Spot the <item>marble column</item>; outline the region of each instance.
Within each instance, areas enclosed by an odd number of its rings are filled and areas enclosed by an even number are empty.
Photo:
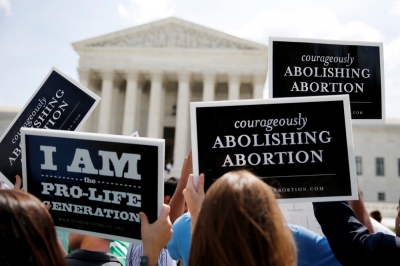
[[[240,98],[240,76],[237,74],[228,74],[228,100],[239,100]]]
[[[204,73],[203,76],[203,101],[214,101],[215,89],[216,76],[215,73]]]
[[[99,114],[98,121],[98,132],[101,133],[109,133],[110,131],[111,112],[112,104],[112,100],[113,94],[112,96],[114,74],[113,70],[105,70],[101,72],[102,83],[101,90],[101,97]]]
[[[89,89],[90,83],[90,70],[86,69],[80,69],[78,70],[79,74],[79,80],[82,85]],[[86,120],[84,124],[80,127],[79,131],[83,132],[87,132],[91,131],[93,122],[92,121],[91,116],[89,116]]]
[[[265,79],[266,79],[265,75],[258,75],[253,77],[253,98],[256,99],[263,99],[263,92],[265,83]]]
[[[162,100],[162,83],[163,77],[162,72],[155,72],[151,74],[150,102],[149,100],[148,124],[147,133],[147,137],[156,138],[161,138],[162,126],[161,121],[162,123],[162,109],[161,111],[162,105],[163,98]]]
[[[84,86],[89,89],[90,79],[90,70],[86,69],[80,69],[78,70],[80,83]]]
[[[136,129],[135,130],[136,116],[136,109],[137,111],[136,101],[138,94],[138,81],[139,75],[137,71],[133,71],[126,74],[126,89],[124,107],[123,124],[122,135],[132,135]]]
[[[189,149],[187,146],[189,135],[189,127],[190,129],[189,118],[190,86],[190,72],[182,72],[178,74],[178,89],[176,121],[175,133],[174,150],[174,163],[173,165],[174,169],[181,169],[182,164],[184,159],[188,153]]]

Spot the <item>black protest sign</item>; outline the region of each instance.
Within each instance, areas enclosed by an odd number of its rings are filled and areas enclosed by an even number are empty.
[[[77,233],[99,237],[141,243],[139,211],[143,211],[148,217],[150,223],[154,222],[162,209],[163,197],[164,140],[155,139],[97,134],[35,129],[22,129],[23,159],[23,180],[27,191],[46,203],[51,204],[51,214],[57,228]]]
[[[21,152],[21,128],[38,128],[64,130],[73,131],[79,128],[83,124],[101,99],[95,94],[57,69],[53,67],[37,90],[34,93],[4,133],[0,140],[0,149],[2,153],[0,160],[0,177],[8,186],[13,187],[15,182],[15,175],[22,175]]]
[[[359,122],[378,123],[383,123],[385,117],[384,94],[383,57],[382,43],[351,42],[304,39],[274,38],[270,36],[269,57],[269,89],[271,98],[336,95],[341,94],[348,94],[350,98],[351,112],[352,119]]]
[[[208,189],[213,182],[227,172],[235,170],[246,169],[257,175],[274,188],[274,192],[281,194],[283,201],[293,202],[304,201],[325,201],[353,199],[357,197],[357,191],[348,95],[338,96],[310,97],[264,100],[252,100],[191,103],[191,123],[193,158],[193,166],[195,178],[199,173],[205,173],[205,188]]]

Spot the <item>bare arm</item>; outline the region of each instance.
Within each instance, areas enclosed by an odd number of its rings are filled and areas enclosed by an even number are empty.
[[[189,154],[184,160],[184,161],[181,172],[181,175],[176,188],[175,192],[170,201],[170,219],[172,223],[183,214],[185,200],[183,195],[182,193],[186,186],[189,175],[192,174],[193,170],[192,165],[192,152],[191,150]]]
[[[358,190],[358,192],[359,200],[352,200],[348,202],[356,215],[357,219],[365,226],[367,227],[370,234],[373,233],[374,233],[373,227],[368,213],[365,207],[362,196],[360,190]]]

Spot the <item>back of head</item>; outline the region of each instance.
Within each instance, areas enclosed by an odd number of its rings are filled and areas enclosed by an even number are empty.
[[[178,179],[174,177],[170,177],[164,181],[164,204],[169,204],[169,202],[175,192],[178,183]]]
[[[0,190],[0,265],[41,265],[45,266],[56,265],[66,265],[57,240],[53,221],[49,213],[38,199],[32,195],[24,192],[11,190]]]
[[[200,265],[272,265],[295,265],[297,252],[293,236],[285,224],[284,219],[271,188],[257,177],[246,171],[228,172],[216,181],[207,192],[201,209],[193,235],[191,249],[189,265],[193,266]]]
[[[382,219],[382,217],[380,211],[376,210],[377,211],[373,211],[370,213],[370,217],[371,217],[380,223]]]

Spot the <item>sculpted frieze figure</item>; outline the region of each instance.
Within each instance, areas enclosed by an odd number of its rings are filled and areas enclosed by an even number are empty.
[[[95,47],[136,47],[159,48],[187,48],[202,49],[206,48],[213,49],[241,49],[250,50],[255,48],[241,43],[228,40],[206,33],[196,30],[184,27],[179,25],[172,24],[151,29],[147,31],[136,33],[115,39],[96,43],[91,45]]]

